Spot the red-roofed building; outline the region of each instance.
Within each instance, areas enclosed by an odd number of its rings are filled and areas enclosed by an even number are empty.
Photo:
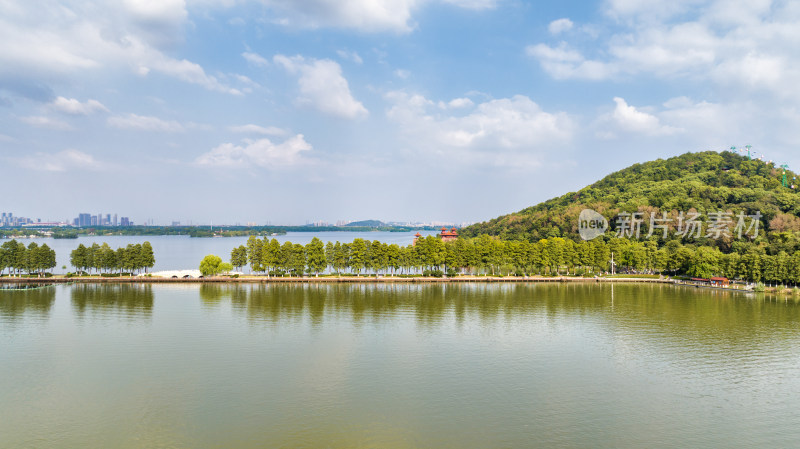
[[[417,232],[413,240],[412,245],[415,246],[417,242],[423,236],[418,232]]]
[[[448,231],[445,227],[442,227],[439,236],[443,242],[445,242],[455,240],[458,238],[458,234],[456,229],[455,227],[451,228],[452,229]]]

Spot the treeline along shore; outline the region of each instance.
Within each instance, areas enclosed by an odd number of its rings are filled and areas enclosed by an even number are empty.
[[[198,278],[178,278],[138,276],[134,277],[106,277],[92,276],[67,278],[62,276],[55,276],[48,278],[28,278],[6,277],[0,278],[0,283],[17,285],[24,284],[48,285],[53,284],[112,284],[116,283],[133,284],[139,283],[156,284],[228,283],[251,284],[263,283],[308,284],[363,283],[372,283],[376,284],[389,283],[515,283],[526,282],[565,283],[576,282],[580,283],[599,282],[630,283],[672,283],[671,279],[661,278],[621,277],[609,277],[537,276],[518,277],[480,276],[461,276],[449,278],[445,277],[384,277],[366,276],[360,277],[338,276],[312,277],[314,276],[290,277],[242,276],[238,277],[224,276],[217,276]]]
[[[766,282],[771,284],[796,285],[800,283],[800,251],[770,253],[750,247],[744,252],[723,253],[717,248],[684,244],[674,240],[660,247],[654,240],[640,241],[623,238],[601,238],[590,241],[577,241],[556,237],[536,241],[506,241],[484,235],[477,237],[445,241],[434,236],[421,237],[413,244],[404,246],[356,238],[350,243],[330,242],[326,244],[317,238],[305,245],[252,236],[246,244],[232,249],[229,262],[224,262],[220,256],[208,255],[198,264],[205,281],[221,282],[256,281],[350,282],[409,282],[404,279],[431,279],[475,281],[554,280],[603,278],[614,272],[639,279],[681,276],[703,278],[722,276],[745,282]],[[60,276],[73,280],[124,281],[132,280],[160,282],[158,275],[146,271],[154,265],[156,256],[148,242],[115,249],[107,245],[78,246],[69,256],[74,270]],[[46,247],[25,246],[11,240],[0,246],[0,280],[9,281],[35,278],[55,279],[53,251]]]

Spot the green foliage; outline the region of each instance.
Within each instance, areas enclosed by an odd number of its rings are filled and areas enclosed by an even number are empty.
[[[240,269],[248,263],[248,255],[247,248],[243,244],[238,247],[233,249],[231,253],[231,265],[235,268]]]
[[[218,272],[221,273],[226,274],[233,270],[233,266],[231,263],[225,262],[221,262],[218,266]]]
[[[101,246],[96,243],[89,247],[80,244],[70,255],[70,264],[79,271],[89,271],[93,269],[99,273],[116,271],[121,273],[124,269],[131,275],[135,272],[152,268],[155,264],[155,259],[153,249],[150,242],[146,241],[141,244],[130,244],[125,247],[114,250],[105,242]]]
[[[320,239],[316,237],[313,237],[312,241],[305,246],[305,255],[309,270],[317,275],[322,271],[324,271],[327,265],[327,259],[325,253],[325,247]]]
[[[0,247],[0,274],[3,270],[7,269],[10,275],[13,274],[20,276],[23,272],[40,277],[50,274],[46,270],[50,270],[56,266],[56,253],[46,243],[40,246],[35,242],[31,242],[27,247],[22,243],[15,240],[11,240],[3,243]]]
[[[605,275],[611,271],[611,257],[613,253],[616,274],[637,276],[684,275],[699,277],[725,276],[734,279],[790,284],[800,283],[800,252],[769,254],[762,245],[736,245],[737,252],[725,253],[716,247],[670,241],[659,248],[655,240],[640,241],[624,238],[612,238],[577,242],[559,237],[543,239],[533,243],[525,241],[504,241],[492,236],[483,235],[476,238],[463,238],[445,243],[433,236],[419,239],[416,245],[402,246],[358,239],[351,243],[329,242],[324,245],[317,238],[305,246],[286,241],[281,246],[276,240],[256,239],[262,250],[262,262],[268,275],[286,275],[301,276],[305,273],[322,273],[327,270],[340,276],[377,275],[460,275],[527,276],[531,275],[552,276],[566,275],[579,276]]]
[[[219,273],[221,268],[222,260],[219,256],[213,255],[206,255],[202,260],[199,266],[199,270],[203,276],[213,276]]]
[[[694,209],[707,217],[708,213],[720,211],[742,211],[749,215],[759,211],[763,214],[761,229],[780,232],[788,228],[800,232],[800,193],[781,185],[780,178],[783,173],[772,164],[755,160],[751,161],[731,152],[709,152],[690,153],[664,160],[660,159],[632,166],[612,174],[585,188],[519,211],[462,229],[461,236],[476,237],[482,234],[498,236],[504,240],[525,240],[533,242],[546,238],[561,236],[578,242],[577,225],[579,212],[585,208],[594,209],[610,219],[622,212],[653,212],[659,217],[662,211],[669,213]],[[791,178],[795,174],[786,172]],[[646,235],[648,222],[644,228]]]

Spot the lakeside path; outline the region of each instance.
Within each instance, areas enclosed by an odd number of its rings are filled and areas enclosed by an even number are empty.
[[[192,278],[130,277],[104,277],[94,276],[66,278],[66,277],[55,276],[46,278],[27,278],[5,277],[0,278],[0,284],[67,284],[78,283],[87,284],[132,283],[162,284],[167,283],[307,283],[320,283],[324,284],[333,283],[523,283],[532,282],[549,283],[590,282],[653,283],[672,284],[673,280],[667,279],[643,278],[612,278],[546,277],[535,276],[523,277],[461,276],[450,278],[420,277],[357,277],[353,276],[339,277],[284,277],[244,276],[237,278],[224,277]]]

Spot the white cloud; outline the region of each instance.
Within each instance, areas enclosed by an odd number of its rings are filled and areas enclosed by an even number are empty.
[[[566,18],[563,18],[552,21],[548,26],[548,30],[551,34],[556,35],[568,31],[572,29],[574,24],[570,19]]]
[[[408,70],[402,69],[398,69],[394,71],[394,75],[402,79],[407,79],[411,76],[411,72]]]
[[[50,105],[53,110],[72,115],[88,115],[95,112],[110,112],[103,104],[96,100],[90,99],[83,103],[76,99],[68,99],[59,95]]]
[[[558,47],[553,47],[543,44],[539,44],[526,47],[527,54],[538,59],[544,70],[557,79],[572,79],[574,78],[596,80],[606,79],[615,74],[617,70],[614,66],[597,61],[587,60],[577,51],[569,47],[566,43],[562,42]]]
[[[353,62],[359,65],[363,63],[363,60],[358,53],[354,51],[342,50],[337,50],[337,54],[343,59]]]
[[[461,116],[447,115],[436,105],[453,103],[436,103],[420,95],[396,91],[385,96],[393,105],[387,112],[388,118],[401,125],[402,131],[415,146],[428,154],[452,155],[454,161],[514,166],[526,165],[533,166],[538,165],[540,157],[555,146],[567,145],[572,139],[576,129],[574,120],[565,113],[550,113],[544,111],[528,97],[519,95],[509,98],[491,100],[478,104],[471,113]]]
[[[19,118],[21,121],[29,125],[41,128],[45,128],[49,129],[65,131],[73,130],[74,128],[65,122],[59,120],[44,116],[28,116]]]
[[[800,74],[800,10],[790,2],[710,0],[660,0],[644,2],[632,0],[609,0],[604,3],[605,12],[616,22],[604,28],[612,33],[598,36],[593,42],[593,56],[585,57],[566,42],[554,44],[541,43],[527,47],[528,55],[538,60],[543,70],[556,79],[620,80],[643,75],[672,80],[677,79],[695,83],[702,82],[741,95],[769,92],[776,97],[797,100],[800,96],[800,85],[795,81]]]
[[[168,57],[162,53],[135,40],[130,40],[127,47],[128,51],[134,58],[133,60],[137,70],[141,75],[146,76],[152,70],[175,78],[188,83],[200,85],[210,90],[236,95],[242,95],[241,91],[223,84],[215,77],[207,74],[200,65],[184,59],[179,60],[174,58]]]
[[[185,130],[184,126],[176,121],[167,121],[151,116],[142,116],[130,113],[126,116],[118,116],[110,117],[107,121],[108,125],[120,129],[125,129],[145,131],[174,132],[181,132]]]
[[[271,6],[281,17],[276,21],[290,27],[315,28],[327,26],[350,28],[371,32],[382,31],[407,32],[413,28],[409,23],[413,9],[422,1],[419,0],[265,0],[266,5]]]
[[[168,45],[180,39],[181,28],[188,16],[185,0],[124,0],[123,5],[127,16],[131,18],[138,31],[151,43],[157,45]]]
[[[124,0],[124,4],[128,12],[138,19],[146,22],[163,23],[179,23],[186,19],[187,16],[185,0]]]
[[[367,109],[352,96],[347,80],[343,77],[340,64],[328,59],[307,59],[301,56],[287,57],[283,55],[276,55],[273,59],[275,63],[283,67],[290,73],[298,76],[298,85],[301,95],[298,99],[299,103],[308,105],[326,114],[342,118],[351,119],[363,118],[368,115]]]
[[[495,8],[500,0],[442,0],[446,3],[454,5],[463,8],[476,10],[491,9]]]
[[[673,127],[662,125],[657,117],[651,114],[642,111],[628,104],[623,98],[615,97],[614,100],[616,106],[614,110],[611,114],[611,118],[616,125],[621,129],[625,131],[650,135],[663,135],[672,134],[681,131]]]
[[[199,64],[167,55],[161,47],[168,46],[181,38],[183,24],[187,21],[184,0],[108,2],[98,0],[74,1],[66,0],[53,5],[7,0],[0,17],[0,76],[20,78],[33,85],[61,78],[79,77],[85,73],[111,70],[128,67],[135,73],[145,75],[155,72],[211,90],[237,95],[242,92],[225,85],[207,73]]]
[[[412,17],[414,12],[426,4],[440,2],[466,9],[483,10],[495,8],[500,0],[262,0],[262,3],[272,10],[274,16],[273,22],[289,27],[310,28],[329,27],[350,28],[366,32],[380,32],[387,31],[401,33],[410,32],[415,26]]]
[[[94,157],[86,153],[72,149],[68,149],[63,151],[51,154],[43,153],[38,153],[32,156],[22,158],[18,160],[19,165],[25,168],[42,171],[61,172],[73,169],[90,170],[100,170],[106,165],[94,159]]]
[[[236,133],[247,134],[257,134],[264,135],[279,136],[287,134],[286,130],[274,126],[264,127],[253,124],[245,124],[247,125],[233,126],[229,127],[229,130]]]
[[[195,162],[200,165],[210,166],[247,168],[253,166],[270,168],[290,166],[309,162],[302,154],[312,150],[312,146],[306,142],[302,134],[298,134],[279,144],[274,143],[266,138],[255,140],[246,140],[240,145],[225,143],[198,157]]]
[[[255,66],[264,67],[269,65],[269,61],[265,58],[257,53],[251,52],[243,52],[241,56],[251,64]]]
[[[447,107],[454,109],[458,109],[472,107],[474,104],[472,100],[468,98],[457,98],[452,100],[447,103]]]

